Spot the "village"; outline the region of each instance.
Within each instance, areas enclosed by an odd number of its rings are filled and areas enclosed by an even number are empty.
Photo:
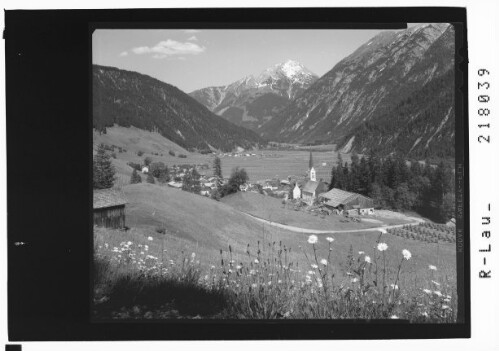
[[[248,192],[279,199],[282,205],[294,210],[322,216],[335,215],[345,217],[352,221],[359,221],[359,216],[369,216],[375,213],[373,200],[363,195],[335,188],[329,189],[329,184],[322,179],[317,180],[317,174],[314,165],[312,152],[310,152],[308,170],[301,175],[289,175],[284,179],[277,178],[248,181],[240,185],[238,191],[244,193]],[[213,171],[207,163],[201,164],[188,164],[174,165],[168,168],[168,181],[165,185],[174,189],[183,190],[185,177],[195,171],[199,176],[199,195],[211,198],[220,186],[226,185],[229,181],[228,177],[219,178],[214,175]],[[222,159],[228,157],[280,157],[276,155],[258,155],[254,153],[234,152],[236,153],[222,153],[216,156]],[[154,164],[147,162],[140,167],[141,175],[148,176]]]

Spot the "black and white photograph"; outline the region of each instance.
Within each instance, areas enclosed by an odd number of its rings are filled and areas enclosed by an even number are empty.
[[[456,126],[456,27],[451,23],[409,23],[401,29],[302,29],[124,28],[96,28],[91,35],[91,73],[93,233],[91,320],[98,322],[196,320],[382,320],[407,323],[450,324],[458,322],[459,309],[456,217]]]

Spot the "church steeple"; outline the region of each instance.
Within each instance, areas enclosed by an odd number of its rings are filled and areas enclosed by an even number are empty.
[[[313,167],[313,160],[312,153],[310,150],[309,163],[309,169],[310,171]]]

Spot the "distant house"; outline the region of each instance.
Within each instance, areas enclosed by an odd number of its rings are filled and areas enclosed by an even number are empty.
[[[241,191],[245,192],[249,190],[250,188],[251,187],[247,184],[243,184],[239,186],[240,190]]]
[[[363,215],[374,214],[374,202],[371,198],[364,196],[360,194],[350,192],[335,188],[334,188],[329,191],[320,195],[320,199],[324,200],[324,205],[330,208],[341,212],[345,211],[350,214],[354,213]]]
[[[454,227],[456,226],[456,222],[455,218],[452,218],[445,224],[450,227]]]
[[[303,200],[309,204],[313,203],[315,199],[317,199],[319,195],[327,191],[327,187],[325,183],[311,180],[306,183],[301,192],[302,198]]]
[[[200,192],[200,195],[205,196],[210,196],[211,194],[211,188],[207,187],[203,187]]]
[[[110,228],[120,229],[125,227],[125,206],[127,203],[126,199],[123,193],[115,189],[102,189],[100,190],[94,190],[93,195],[93,221],[94,225]]]
[[[293,190],[293,199],[297,199],[301,198],[301,190],[298,186],[298,183],[295,183],[295,186]]]
[[[149,168],[148,166],[144,166],[143,168],[142,166],[142,172],[143,174],[147,174],[149,172]]]
[[[290,185],[290,181],[288,180],[284,180],[284,179],[280,181],[280,184],[283,185]]]
[[[181,189],[183,184],[181,183],[183,182],[179,182],[171,181],[170,182],[166,184],[172,188]]]

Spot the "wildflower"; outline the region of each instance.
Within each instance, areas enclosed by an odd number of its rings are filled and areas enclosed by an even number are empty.
[[[254,283],[250,286],[253,288],[257,288],[257,284]]]
[[[358,278],[355,278],[351,279],[352,284],[353,283],[356,283],[358,280]]]
[[[127,244],[129,246],[133,244],[131,241],[128,241]]]
[[[216,268],[215,267],[214,265],[210,265],[212,266],[210,267],[212,270]]]
[[[326,259],[321,259],[320,263],[321,261],[321,265],[322,263],[325,267],[328,263]]]
[[[449,309],[451,308],[447,305],[442,305],[442,307],[440,307],[444,310]]]
[[[450,299],[448,298],[446,298],[442,301],[446,302],[450,302]]]
[[[405,249],[402,252],[404,259],[409,260],[412,256],[410,252],[411,251],[409,251]]]
[[[108,243],[105,243],[104,245],[107,250],[109,246]]]
[[[149,248],[148,245],[144,245],[144,250],[147,251],[148,251]]]
[[[118,252],[120,250],[116,247],[114,247],[112,251],[114,252]]]
[[[230,268],[228,271],[229,274],[233,272]]]
[[[308,243],[311,244],[316,244],[318,241],[318,237],[315,235],[310,235],[308,239]]]
[[[388,247],[386,243],[379,243],[377,247],[377,248],[379,251],[383,251],[387,250]]]
[[[254,261],[255,264],[258,264],[259,262],[258,258],[257,260],[256,258]]]
[[[314,275],[316,273],[313,271],[308,271],[307,273],[310,275]]]
[[[326,240],[331,243],[334,241],[334,238],[330,237],[327,237]]]
[[[440,286],[440,283],[437,282],[432,280],[431,282],[436,285],[439,286]]]
[[[436,272],[437,268],[437,267],[433,265],[430,265],[428,266],[430,270],[435,270]]]
[[[307,283],[310,283],[312,281],[310,276],[308,275],[306,275],[305,279]]]
[[[420,314],[424,316],[424,317],[428,317],[429,316],[427,312],[426,311]]]
[[[311,264],[311,266],[312,268],[316,269],[319,267],[315,264]]]
[[[438,296],[441,297],[442,295],[440,291],[434,291],[433,293]]]
[[[451,296],[450,295],[446,295],[445,297],[450,300],[451,298]]]
[[[250,276],[251,275],[255,275],[256,274],[255,269],[254,271],[253,269],[249,271]]]
[[[363,251],[359,251],[358,254],[361,255],[365,254],[365,252]]]
[[[386,234],[388,232],[384,229],[381,228],[377,230],[382,234]]]
[[[270,280],[268,283],[269,287],[272,283]]]
[[[153,239],[150,235],[147,239],[150,241],[153,241]]]
[[[371,258],[369,256],[365,256],[365,259],[364,259],[366,263],[371,263]]]
[[[399,319],[399,317],[395,315],[393,315],[389,318],[394,319]]]
[[[324,287],[323,286],[322,281],[320,279],[316,279],[318,280],[315,282],[317,282],[317,286],[320,288]]]
[[[237,271],[238,270],[242,269],[242,266],[238,265],[236,267]]]
[[[142,255],[144,255],[144,252],[142,251],[139,253]]]
[[[281,284],[282,282],[282,280],[278,280],[278,284]]]
[[[394,290],[398,289],[398,285],[392,284],[390,285],[393,290]]]
[[[194,252],[191,254],[191,257],[194,261],[194,259],[196,256],[196,255]]]
[[[423,293],[424,292],[427,294],[431,294],[432,291],[428,289],[423,289]]]

